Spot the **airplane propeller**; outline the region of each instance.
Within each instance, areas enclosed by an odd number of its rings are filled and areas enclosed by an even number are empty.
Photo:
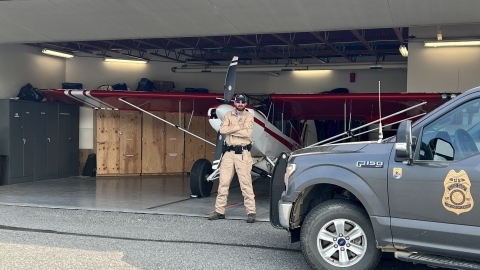
[[[224,103],[229,104],[234,94],[235,90],[235,86],[236,72],[238,61],[238,57],[234,56],[227,71],[224,87]],[[222,148],[225,139],[225,135],[218,132],[217,135],[217,139],[214,157],[212,169],[215,170],[217,169],[222,155]]]
[[[234,94],[235,82],[236,76],[236,72],[238,61],[238,57],[234,56],[227,71],[224,87],[224,103],[226,104],[230,103],[231,100]]]
[[[207,159],[199,159],[193,164],[190,176],[190,185],[192,193],[191,197],[197,198],[210,196],[213,185],[213,181],[207,181],[207,177],[212,174],[213,170],[217,170],[222,156],[222,149],[225,139],[225,134],[221,134],[217,131],[217,138],[213,164],[212,166]],[[229,104],[234,94],[235,87],[236,69],[238,62],[238,57],[234,56],[227,71],[224,87],[224,104]]]

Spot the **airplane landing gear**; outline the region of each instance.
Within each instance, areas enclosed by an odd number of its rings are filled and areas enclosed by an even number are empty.
[[[209,197],[213,186],[213,181],[206,181],[207,177],[213,172],[211,163],[206,159],[198,159],[193,165],[190,174],[190,179],[191,197],[194,198]]]

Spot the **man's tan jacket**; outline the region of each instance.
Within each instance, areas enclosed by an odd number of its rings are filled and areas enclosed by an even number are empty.
[[[253,130],[254,126],[254,115],[246,111],[246,108],[243,112],[239,112],[235,109],[230,112],[226,113],[221,124],[220,129],[220,133],[226,135],[226,144],[230,146],[245,146],[252,143]]]

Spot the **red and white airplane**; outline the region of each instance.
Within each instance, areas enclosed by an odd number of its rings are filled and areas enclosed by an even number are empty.
[[[151,113],[155,111],[182,113],[187,113],[208,117],[210,125],[217,131],[217,140],[213,165],[206,159],[200,159],[195,162],[190,172],[190,184],[193,197],[204,197],[209,196],[213,185],[213,181],[219,177],[219,163],[224,136],[218,134],[219,127],[224,115],[234,109],[232,101],[235,91],[236,68],[238,61],[238,57],[234,56],[231,62],[226,77],[224,87],[224,94],[212,94],[164,92],[112,91],[88,90],[44,90],[44,94],[48,101],[57,101],[95,109],[118,110],[137,110],[148,114],[208,143],[214,145],[209,141]],[[368,94],[270,94],[271,105],[267,115],[247,105],[247,111],[253,114],[255,120],[251,153],[254,160],[253,172],[263,176],[269,175],[273,170],[275,159],[283,152],[289,152],[304,147],[306,142],[306,132],[308,127],[304,122],[294,125],[290,123],[287,134],[271,123],[277,121],[283,126],[284,122],[295,120],[312,120],[316,119],[339,120],[347,120],[347,107],[349,107],[349,120],[364,120],[368,122],[379,119],[379,107],[378,92]],[[381,105],[383,115],[394,115],[383,120],[384,126],[407,119],[415,119],[444,103],[455,95],[432,93],[410,93],[406,94],[382,94]],[[353,134],[354,129],[345,132],[343,139]],[[409,107],[414,109],[406,111]]]

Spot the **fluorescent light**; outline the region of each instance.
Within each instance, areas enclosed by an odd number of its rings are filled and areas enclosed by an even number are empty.
[[[437,26],[437,40],[440,41],[443,39],[442,34],[442,26]]]
[[[435,42],[424,42],[424,46],[427,47],[452,47],[471,46],[480,46],[480,41],[439,41]]]
[[[405,45],[401,44],[403,45],[400,45],[399,50],[400,52],[403,57],[408,57],[408,51]]]
[[[105,58],[104,61],[107,62],[127,63],[140,64],[145,64],[148,62],[145,60],[137,60],[123,59],[109,58]]]
[[[47,49],[43,49],[42,52],[43,53],[50,55],[61,57],[68,58],[72,58],[75,56],[72,54],[70,54],[62,52],[55,51]]]
[[[391,63],[383,62],[381,66],[377,63],[364,62],[364,63],[359,62],[350,64],[338,63],[302,65],[293,66],[286,69],[291,69],[291,72],[295,72],[300,71],[308,73],[308,71],[317,70],[336,70],[369,69],[390,69],[407,68],[407,62],[402,61],[400,62],[389,62]],[[172,67],[170,72],[177,73],[197,73],[201,72],[214,73],[224,73],[228,70],[226,66],[221,66],[215,67],[211,66],[207,69],[203,67],[189,67],[183,64],[182,67]],[[251,66],[240,66],[237,68],[237,72],[279,72],[286,71],[285,65],[253,65]]]

